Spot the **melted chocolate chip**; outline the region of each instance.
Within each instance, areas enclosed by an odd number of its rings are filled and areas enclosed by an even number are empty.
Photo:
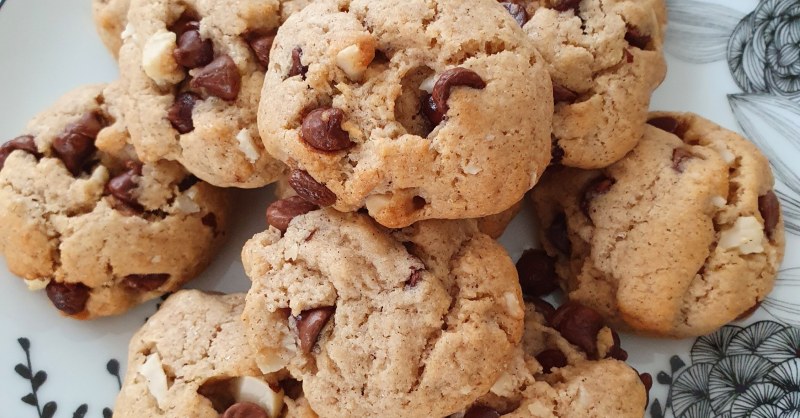
[[[564,12],[569,10],[573,10],[577,14],[580,3],[581,0],[551,0],[551,8],[561,12]]]
[[[184,12],[173,24],[168,27],[170,31],[175,33],[179,39],[185,32],[192,30],[199,30],[199,17],[195,13],[189,12]]]
[[[422,278],[422,270],[414,270],[410,275],[405,285],[408,288],[412,288],[416,286]]]
[[[650,43],[652,39],[650,35],[644,33],[638,28],[632,26],[628,26],[627,31],[625,36],[625,40],[632,46],[641,49],[646,49]]]
[[[266,411],[258,405],[248,402],[238,402],[229,407],[222,415],[221,418],[270,418]]]
[[[185,134],[194,130],[193,120],[192,115],[193,109],[198,101],[201,99],[197,94],[189,92],[179,93],[175,98],[175,100],[168,111],[167,118],[175,129],[181,134]]]
[[[90,295],[90,288],[81,283],[60,283],[52,281],[46,286],[46,294],[56,308],[68,315],[75,315],[84,311]]]
[[[191,87],[197,89],[203,88],[210,95],[215,96],[227,101],[233,101],[238,97],[241,87],[241,75],[238,68],[232,58],[226,55],[222,55],[197,71],[190,83]]]
[[[307,66],[303,66],[301,61],[302,61],[303,52],[301,47],[297,46],[292,51],[291,57],[292,61],[291,66],[289,70],[288,77],[293,77],[299,75],[304,79],[305,79],[308,68]]]
[[[266,216],[267,224],[276,228],[285,234],[292,219],[296,217],[320,208],[318,206],[306,200],[299,196],[292,196],[287,198],[276,201],[269,205],[266,212]]]
[[[68,125],[64,131],[55,138],[52,144],[52,148],[55,155],[61,159],[67,169],[75,176],[80,174],[88,160],[95,150],[94,140],[99,132],[103,127],[104,123],[100,115],[94,112],[85,113],[79,120]]]
[[[552,292],[558,288],[558,277],[555,270],[555,259],[547,255],[546,251],[539,249],[529,249],[524,252],[516,264],[518,274],[521,287],[524,295],[537,297],[546,295]]]
[[[513,2],[501,2],[500,4],[504,7],[519,25],[521,27],[525,25],[529,18],[526,10],[524,6]]]
[[[33,136],[25,135],[13,139],[5,143],[0,146],[0,169],[1,171],[7,158],[14,151],[24,151],[37,157],[37,158],[41,155],[38,151]]]
[[[553,328],[559,331],[565,339],[585,352],[590,359],[597,360],[598,356],[597,338],[600,331],[604,326],[604,320],[597,312],[576,302],[570,301],[558,308],[551,321]]]
[[[666,117],[657,117],[649,119],[647,122],[649,124],[664,131],[674,134],[678,134],[680,124],[678,120],[672,117],[664,116]]]
[[[650,397],[650,389],[651,391],[653,385],[653,381],[652,376],[648,373],[643,373],[638,375],[645,388],[646,392],[646,401],[645,406],[649,405]]]
[[[209,64],[213,59],[214,52],[211,40],[203,40],[198,30],[188,30],[181,35],[178,39],[177,48],[173,50],[173,56],[178,64],[186,68],[191,69],[203,66]]]
[[[256,58],[261,65],[265,67],[268,67],[270,59],[270,52],[275,38],[275,34],[267,34],[263,35],[255,35],[248,37],[247,41]]]
[[[336,201],[336,195],[324,185],[318,182],[307,172],[303,170],[295,170],[291,171],[288,182],[298,195],[307,201],[322,207],[332,206]]]
[[[105,188],[107,192],[116,198],[133,207],[141,207],[134,195],[134,191],[138,185],[138,179],[141,175],[142,166],[140,163],[129,161],[127,165],[128,170],[110,180]]]
[[[616,181],[612,178],[602,175],[588,184],[584,191],[580,206],[581,210],[586,217],[590,218],[592,201],[598,197],[608,193]]]
[[[577,93],[557,84],[553,83],[553,93],[554,103],[568,103],[570,104],[575,102],[578,97]]]
[[[500,416],[499,412],[491,408],[484,406],[477,405],[470,408],[465,414],[463,418],[499,418]]]
[[[322,307],[304,311],[296,318],[296,326],[301,350],[306,353],[310,353],[311,350],[316,343],[320,332],[331,318],[335,311],[335,307]]]
[[[567,221],[565,213],[561,212],[555,216],[550,225],[546,230],[546,236],[548,240],[557,250],[566,255],[571,255],[571,243],[569,239],[567,225]]]
[[[560,350],[556,349],[549,349],[542,352],[535,356],[536,359],[542,367],[543,373],[548,374],[552,371],[553,368],[561,368],[567,366],[568,362],[566,357]]]
[[[186,176],[178,185],[178,189],[180,193],[184,192],[189,189],[200,181],[196,176],[190,174],[190,175]]]
[[[433,125],[438,125],[444,120],[445,116],[449,109],[447,102],[453,88],[461,86],[470,87],[476,89],[482,89],[486,87],[485,81],[475,72],[466,68],[456,67],[442,73],[435,84],[433,90],[432,95],[423,97],[422,110],[425,115]]]
[[[619,335],[616,331],[612,330],[613,345],[610,348],[606,356],[621,361],[626,361],[628,358],[628,353],[621,348],[621,341]]]
[[[672,161],[672,168],[679,173],[683,173],[685,169],[685,163],[691,159],[695,156],[689,151],[681,148],[677,148],[673,150]]]
[[[539,298],[529,298],[525,300],[534,305],[535,311],[543,316],[548,324],[550,323],[552,318],[555,314],[556,310],[551,304],[544,300]]]
[[[222,413],[236,403],[236,401],[233,395],[232,380],[228,378],[209,380],[205,382],[197,389],[197,393],[206,398],[211,402],[213,407],[217,412]]]
[[[780,220],[780,203],[778,198],[774,191],[771,190],[764,195],[759,197],[758,201],[759,211],[764,221],[764,229],[769,239],[773,239],[775,230]]]
[[[354,145],[350,138],[348,133],[340,127],[344,119],[344,112],[339,109],[326,107],[313,110],[305,116],[302,124],[301,133],[301,138],[314,149],[327,152],[335,152],[348,149]]]
[[[170,276],[169,274],[131,274],[133,275],[128,275],[123,279],[122,283],[126,288],[134,291],[147,292],[155,290],[160,287],[169,280]]]

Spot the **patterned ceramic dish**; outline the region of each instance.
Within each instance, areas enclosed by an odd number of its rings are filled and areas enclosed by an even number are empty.
[[[753,317],[696,340],[655,340],[623,335],[632,366],[655,377],[647,417],[672,417],[779,418],[800,416],[800,260],[800,97],[800,0],[669,0],[670,26],[667,43],[669,76],[654,98],[653,109],[696,112],[727,127],[742,131],[765,151],[774,166],[788,230],[787,255],[775,290]],[[0,277],[4,283],[0,304],[0,417],[109,417],[124,369],[126,348],[129,337],[156,308],[156,302],[146,304],[121,317],[82,323],[56,316],[45,297],[28,292],[21,280],[12,279],[0,260]],[[13,138],[26,120],[75,85],[115,79],[115,65],[95,34],[88,0],[0,0],[0,56],[5,57],[0,74],[0,138]],[[263,227],[263,210],[271,190],[241,192],[238,198],[262,203],[234,225],[228,247],[193,287],[231,292],[245,290],[248,286],[238,254],[244,241]],[[527,208],[501,240],[515,258],[525,249],[533,246],[530,217]]]

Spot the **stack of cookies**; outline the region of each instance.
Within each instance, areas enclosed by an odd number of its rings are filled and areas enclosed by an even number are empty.
[[[663,0],[168,0],[94,0],[99,35],[119,61],[120,81],[77,88],[31,121],[22,135],[0,146],[0,246],[11,270],[33,290],[43,290],[61,313],[80,320],[119,314],[142,302],[178,290],[131,340],[127,373],[114,416],[261,418],[318,417],[544,418],[644,416],[651,377],[629,367],[615,328],[657,338],[704,335],[753,310],[771,289],[784,249],[783,223],[768,161],[749,141],[691,113],[648,113],[650,97],[667,72],[662,50],[666,13]],[[229,188],[255,188],[277,183],[277,202],[253,204],[266,210],[266,227],[245,244],[241,257],[252,286],[248,293],[233,296],[178,289],[200,273],[223,245],[229,221],[246,208],[232,208]],[[514,233],[537,234],[544,248],[526,251],[516,265],[497,241],[530,190],[540,229]],[[558,309],[541,298],[560,288],[567,299]]]

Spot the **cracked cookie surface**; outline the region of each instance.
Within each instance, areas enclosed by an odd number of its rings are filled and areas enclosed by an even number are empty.
[[[544,0],[540,1],[516,0],[509,10],[520,23],[524,22],[524,29],[543,57],[551,76],[554,90],[555,110],[553,122],[554,161],[569,166],[587,169],[603,168],[620,159],[631,150],[642,136],[652,92],[663,80],[666,74],[666,65],[662,49],[666,19],[664,0]]]
[[[128,97],[123,103],[133,142],[143,161],[166,159],[178,161],[196,176],[217,186],[251,188],[263,186],[275,180],[284,167],[265,152],[256,127],[256,114],[272,39],[280,22],[281,7],[278,0],[239,1],[195,0],[185,2],[176,0],[132,0],[128,16],[128,28],[120,54],[120,76]]]
[[[310,405],[322,417],[361,416],[403,417],[412,416],[442,417],[463,409],[488,390],[510,359],[522,335],[524,307],[514,265],[496,241],[478,231],[474,221],[424,221],[402,230],[386,230],[365,215],[323,209],[294,217],[284,235],[273,227],[248,241],[242,255],[247,275],[253,280],[243,316],[249,341],[256,350],[263,371],[286,368],[301,380]]]
[[[618,339],[608,327],[603,326],[602,319],[598,314],[587,311],[585,307],[566,306],[556,310],[543,301],[526,302],[525,330],[522,344],[510,365],[488,393],[466,411],[465,417],[482,417],[499,416],[514,418],[569,418],[573,417],[592,418],[639,418],[643,416],[647,403],[647,388],[637,372],[623,361],[627,354],[618,346]],[[591,343],[600,355],[596,357],[588,356],[585,349],[573,344],[567,338],[582,340]],[[596,335],[592,336],[576,324],[591,324]],[[557,330],[552,322],[557,322],[562,331]]]
[[[694,336],[706,334],[743,314],[766,297],[772,287],[784,250],[784,233],[778,200],[772,190],[774,181],[768,161],[754,145],[735,133],[693,114],[656,113],[650,115],[650,124],[661,127],[648,126],[643,141],[624,159],[602,171],[563,169],[548,173],[533,194],[534,203],[542,225],[541,237],[549,254],[558,257],[557,271],[570,298],[595,308],[616,325],[645,333],[666,336]]]
[[[176,163],[164,161],[142,165],[128,142],[129,138],[118,104],[120,92],[117,85],[94,85],[79,88],[67,94],[28,123],[23,135],[0,147],[0,252],[4,252],[10,271],[26,280],[31,289],[44,290],[59,310],[76,318],[85,319],[122,313],[133,306],[178,288],[201,272],[211,259],[225,235],[228,216],[227,192],[197,180]]]
[[[114,417],[226,418],[239,416],[273,418],[316,418],[314,414],[286,371],[264,376],[260,371],[247,344],[240,319],[244,302],[244,294],[219,295],[193,290],[185,290],[172,295],[132,338],[129,348],[127,373],[114,409]],[[246,407],[250,414],[233,413]]]
[[[313,195],[321,206],[332,206],[341,211],[355,211],[364,206],[379,223],[389,227],[404,227],[418,220],[433,218],[474,218],[495,214],[513,206],[537,181],[550,159],[551,84],[543,61],[514,20],[491,0],[464,2],[454,0],[397,2],[386,0],[328,0],[315,2],[288,20],[278,32],[264,86],[258,124],[268,152],[291,167],[299,194]]]

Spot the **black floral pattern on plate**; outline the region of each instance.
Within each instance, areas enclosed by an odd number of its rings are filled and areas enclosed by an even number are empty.
[[[687,365],[678,355],[671,358],[671,372],[659,372],[656,379],[658,383],[670,386],[669,394],[663,407],[659,399],[654,400],[650,407],[650,417],[657,418],[671,416],[679,418],[784,418],[800,416],[800,328],[785,325],[772,321],[760,321],[746,327],[726,326],[714,333],[697,339],[691,350],[691,365]]]
[[[39,397],[38,391],[47,380],[48,375],[46,371],[42,370],[36,371],[33,365],[31,355],[31,343],[29,338],[22,337],[17,340],[25,355],[25,362],[17,364],[14,368],[15,372],[29,383],[31,392],[21,397],[21,401],[28,405],[36,408],[36,413],[39,418],[53,418],[58,409],[58,404],[54,401],[43,402]],[[119,361],[115,359],[110,359],[105,367],[111,375],[115,377],[119,388],[121,388],[121,382],[119,370]],[[72,414],[72,418],[85,418],[89,410],[88,404],[84,403],[79,406]],[[114,412],[109,408],[104,408],[102,411],[103,418],[111,418]]]

